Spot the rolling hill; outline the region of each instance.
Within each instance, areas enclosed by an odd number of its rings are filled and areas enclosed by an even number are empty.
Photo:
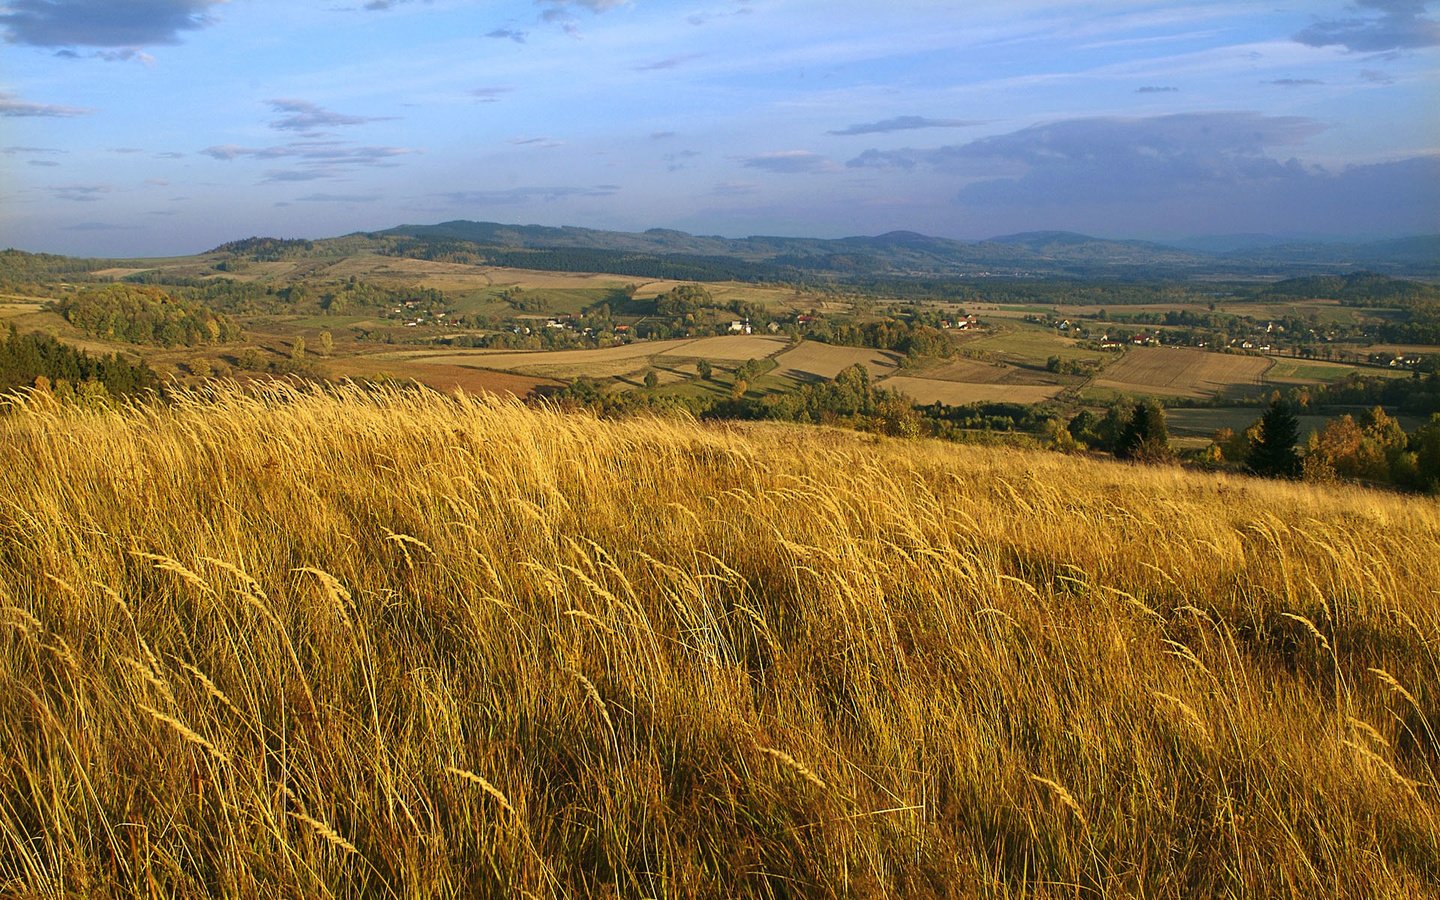
[[[573,265],[606,266],[584,270],[627,272],[638,267],[685,263],[726,269],[725,278],[747,269],[755,277],[810,278],[918,278],[994,276],[1138,278],[1204,276],[1269,277],[1362,269],[1418,276],[1440,276],[1440,235],[1360,244],[1278,244],[1211,254],[1143,241],[1102,239],[1075,233],[1050,231],[1015,234],[979,241],[959,241],[900,231],[875,236],[826,239],[759,236],[736,239],[657,229],[639,233],[458,221],[429,225],[408,225],[362,235],[373,240],[391,240],[405,253],[446,252],[466,247],[483,256],[509,250],[508,265],[530,253],[536,261],[550,261],[543,251],[568,251]]]

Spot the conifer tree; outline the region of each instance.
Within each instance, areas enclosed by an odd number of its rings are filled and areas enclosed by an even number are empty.
[[[1275,398],[1259,422],[1259,429],[1252,439],[1248,459],[1251,470],[1257,474],[1273,477],[1293,478],[1299,476],[1301,469],[1301,461],[1296,449],[1300,433],[1299,419],[1282,400]]]
[[[1146,401],[1136,405],[1128,423],[1122,431],[1116,445],[1115,454],[1118,458],[1146,461],[1156,461],[1169,457],[1168,431],[1163,410],[1155,401]]]

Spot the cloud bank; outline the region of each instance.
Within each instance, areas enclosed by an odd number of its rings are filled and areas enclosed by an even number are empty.
[[[36,103],[22,100],[10,93],[0,92],[0,116],[9,117],[74,117],[90,114],[91,110],[68,106]]]
[[[803,150],[788,150],[761,154],[742,158],[741,166],[782,174],[813,174],[832,170],[836,167],[833,162],[817,153]]]
[[[1089,118],[1048,123],[963,144],[924,149],[868,150],[846,163],[849,167],[890,170],[916,177],[950,177],[956,206],[998,213],[1004,220],[1055,222],[1059,226],[1082,229],[1106,222],[1121,231],[1188,230],[1322,230],[1433,231],[1440,227],[1440,156],[1424,156],[1332,170],[1302,162],[1290,154],[1326,126],[1312,119],[1241,112],[1214,112],[1127,119]]]
[[[39,0],[8,0],[0,10],[0,27],[4,27],[6,40],[11,43],[43,47],[85,46],[133,48],[150,45],[179,43],[181,33],[206,27],[215,21],[207,12],[225,0]]]
[[[275,111],[285,115],[269,124],[275,129],[310,133],[323,128],[358,125],[379,121],[386,121],[389,117],[373,117],[349,115],[334,112],[307,101],[292,99],[275,99],[268,101]]]
[[[1351,51],[1372,53],[1440,46],[1440,22],[1422,17],[1432,0],[1356,0],[1355,5],[1362,10],[1379,13],[1373,16],[1320,20],[1295,35],[1295,41],[1314,47],[1337,45]]]
[[[907,115],[870,123],[862,123],[851,125],[845,128],[828,132],[833,135],[849,136],[933,128],[952,128],[971,127],[982,123],[973,120],[953,119],[937,119],[911,115]]]

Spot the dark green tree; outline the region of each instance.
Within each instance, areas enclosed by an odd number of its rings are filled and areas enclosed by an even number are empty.
[[[1114,450],[1117,458],[1144,461],[1156,461],[1168,458],[1171,454],[1164,411],[1156,401],[1145,401],[1136,404],[1128,422],[1122,430]]]
[[[713,366],[707,359],[700,359],[697,363],[697,375],[703,380],[708,380],[712,377],[713,371]]]
[[[1253,472],[1262,476],[1289,478],[1298,477],[1301,471],[1301,461],[1296,449],[1300,434],[1300,424],[1298,418],[1284,401],[1277,398],[1271,404],[1260,420],[1251,440],[1247,463]]]
[[[1089,410],[1083,409],[1069,421],[1067,429],[1074,440],[1087,446],[1093,446],[1099,444],[1100,440],[1097,434],[1097,429],[1101,420],[1095,413]]]
[[[1415,473],[1413,487],[1433,493],[1440,493],[1440,412],[1431,416],[1429,423],[1417,429],[1411,439],[1411,445],[1415,458]]]
[[[654,389],[658,384],[658,377],[655,371],[651,370],[645,373],[643,380],[644,386],[648,389]]]

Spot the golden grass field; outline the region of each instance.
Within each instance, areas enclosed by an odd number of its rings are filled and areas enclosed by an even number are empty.
[[[1147,394],[1187,397],[1207,397],[1234,386],[1257,386],[1272,362],[1266,358],[1173,347],[1131,347],[1120,359],[1106,367],[1100,376],[1092,382],[1095,387]]]
[[[1432,897],[1440,878],[1440,504],[1425,499],[790,426],[702,426],[688,419],[609,422],[485,397],[272,386],[182,394],[169,405],[88,411],[33,397],[0,413],[0,896],[753,897]]]

